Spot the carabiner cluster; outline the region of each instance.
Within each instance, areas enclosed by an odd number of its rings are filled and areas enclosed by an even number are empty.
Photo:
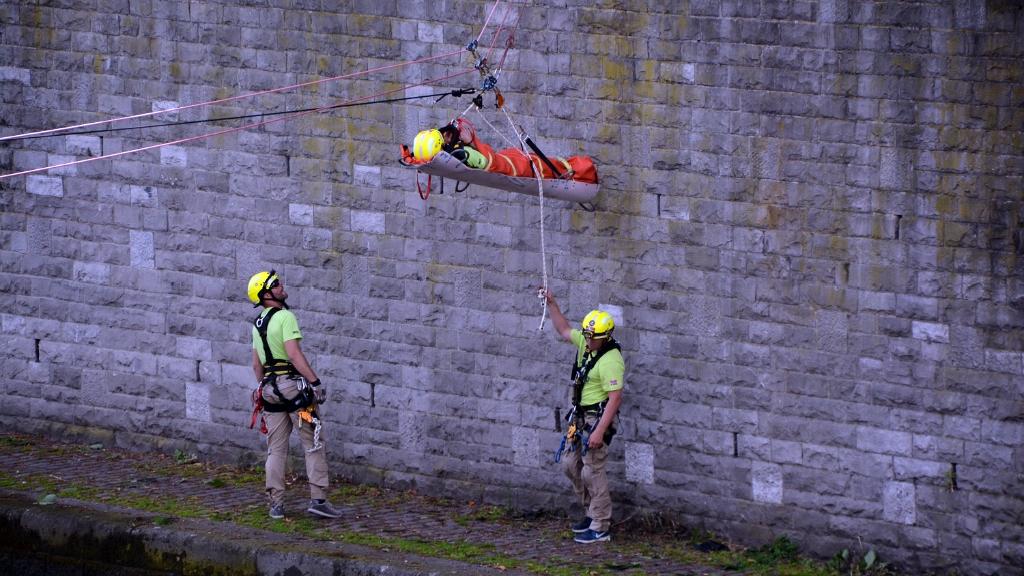
[[[498,72],[492,72],[490,65],[487,59],[479,55],[477,51],[478,44],[477,40],[474,40],[467,45],[466,50],[471,53],[475,61],[474,68],[479,71],[481,78],[481,85],[480,92],[494,91],[496,96],[496,108],[501,108],[504,102],[504,98],[497,86],[498,81],[497,76]],[[482,93],[473,99],[473,103],[479,108],[483,108],[483,102]]]

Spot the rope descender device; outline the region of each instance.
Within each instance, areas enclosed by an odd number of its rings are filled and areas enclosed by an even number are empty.
[[[478,40],[474,40],[467,45],[466,50],[471,53],[475,61],[474,68],[480,72],[481,82],[480,93],[472,100],[479,110],[483,108],[483,92],[492,91],[495,93],[495,108],[502,109],[504,102],[504,98],[500,91],[497,87],[499,71],[492,71],[487,58],[480,56],[477,51],[478,44]],[[511,37],[508,41],[509,48],[512,44]]]

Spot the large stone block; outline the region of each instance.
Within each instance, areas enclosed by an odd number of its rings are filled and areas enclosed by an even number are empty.
[[[754,462],[751,471],[752,484],[751,488],[753,501],[769,504],[781,504],[783,500],[784,480],[782,467],[776,464],[760,462]]]
[[[913,525],[916,521],[916,494],[914,484],[906,482],[887,482],[885,488],[883,502],[883,515],[886,520],[902,524]]]

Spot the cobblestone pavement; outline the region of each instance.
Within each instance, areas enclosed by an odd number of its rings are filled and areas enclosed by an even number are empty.
[[[286,504],[287,519],[278,522],[267,518],[261,470],[244,470],[189,461],[185,457],[127,452],[95,445],[67,444],[15,435],[0,435],[0,486],[41,498],[49,494],[166,514],[209,518],[230,531],[235,522],[279,532],[292,527],[304,537],[340,538],[380,548],[402,548],[401,543],[413,541],[421,552],[480,564],[482,573],[588,574],[630,574],[712,576],[741,573],[687,563],[686,554],[693,558],[693,544],[684,539],[646,531],[618,530],[610,542],[587,545],[574,543],[565,518],[524,518],[502,509],[448,501],[417,494],[344,484],[332,490],[332,502],[345,513],[337,520],[314,519],[305,513],[304,478],[297,478]],[[447,552],[457,547],[487,551],[488,559],[470,555],[468,560]],[[501,558],[514,560],[504,567]]]

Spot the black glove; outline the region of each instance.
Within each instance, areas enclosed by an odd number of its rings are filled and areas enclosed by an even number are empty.
[[[323,404],[326,400],[326,388],[322,385],[322,381],[318,379],[310,383],[311,388],[312,387],[315,399],[318,404]]]
[[[466,164],[469,158],[469,154],[464,148],[459,148],[448,151],[452,156],[464,164]]]

